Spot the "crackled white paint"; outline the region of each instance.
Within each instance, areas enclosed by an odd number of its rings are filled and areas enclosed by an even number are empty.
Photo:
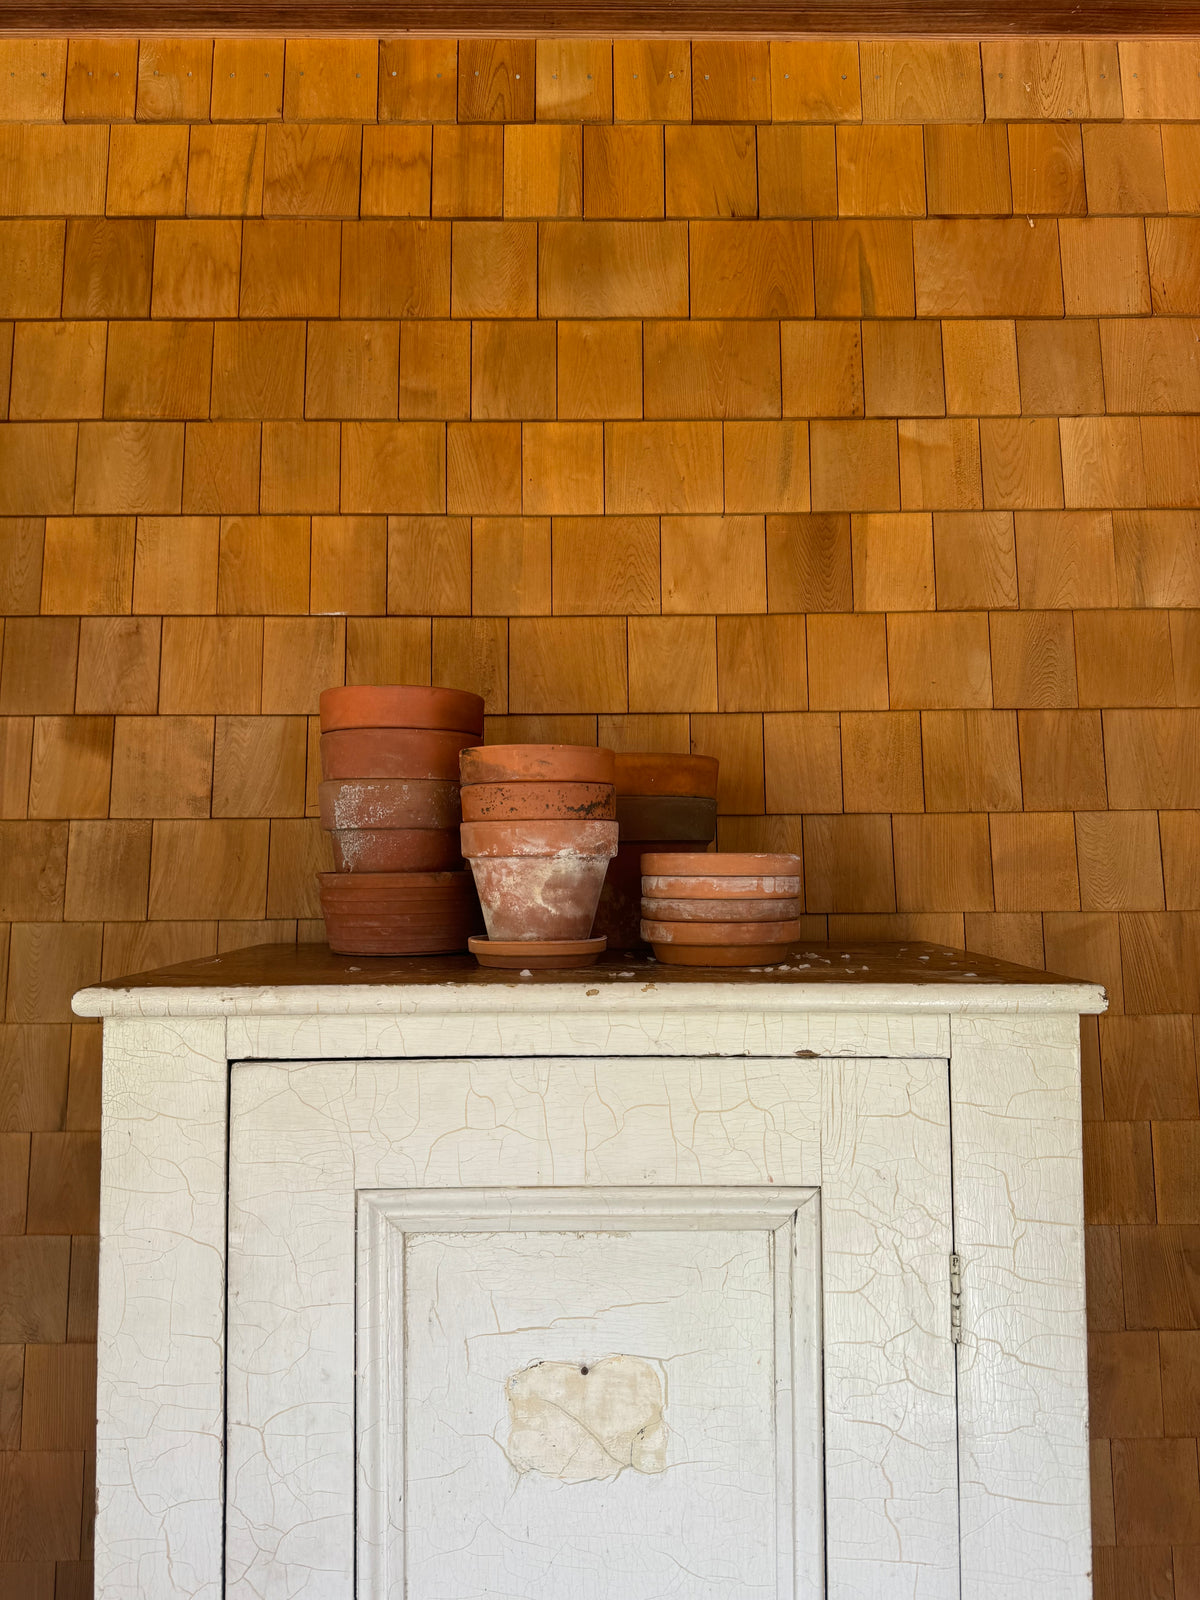
[[[963,1338],[959,1368],[963,1600],[1023,1600],[1031,1594],[1085,1600],[1091,1594],[1084,1261],[1079,1036],[1075,1017],[954,1019],[955,1240],[963,1262]]]
[[[948,1261],[953,1247],[947,1062],[825,1062],[822,1161],[825,1366],[827,1539],[830,1593],[839,1596],[911,1596],[913,1600],[950,1600],[959,1594],[955,1365],[950,1330]]]
[[[564,1561],[578,1600],[652,1600],[685,1589],[698,1600],[819,1596],[822,1570],[820,1362],[815,1190],[775,1186],[667,1187],[490,1191],[387,1190],[360,1196],[359,1595],[437,1599],[477,1594],[561,1600]],[[522,1475],[506,1457],[507,1395],[512,1371],[540,1358],[588,1365],[596,1350],[633,1344],[665,1375],[666,1464],[660,1477],[570,1486]]]
[[[388,1492],[387,1440],[404,1416],[404,1389],[371,1310],[385,1301],[400,1226],[380,1209],[359,1240],[383,1230],[355,1286],[354,1195],[474,1192],[473,1207],[499,1194],[565,1188],[607,1204],[622,1185],[703,1194],[696,1222],[711,1233],[714,1196],[799,1186],[823,1191],[795,1212],[786,1298],[776,1278],[775,1329],[791,1321],[793,1369],[826,1361],[826,1387],[795,1382],[776,1406],[776,1436],[795,1440],[790,1476],[778,1467],[774,1503],[795,1506],[792,1550],[764,1594],[775,1595],[824,1556],[821,1492],[828,1467],[831,1598],[958,1595],[947,1558],[946,1346],[942,1343],[944,1186],[936,1168],[939,1087],[949,1066],[956,1248],[963,1259],[964,1335],[958,1366],[962,1600],[1087,1600],[1089,1572],[1077,1014],[1104,1006],[1094,986],[839,984],[617,984],[592,985],[580,981],[471,990],[453,985],[89,991],[76,998],[80,1015],[105,1015],[97,1552],[98,1600],[219,1600],[226,1592],[222,1567],[226,1116],[230,1062],[271,1055],[285,1064],[245,1068],[244,1159],[235,1160],[232,1275],[237,1285],[230,1392],[230,1595],[348,1597],[355,1461],[353,1369],[342,1370],[358,1324],[362,1383],[382,1385],[381,1425],[360,1429],[361,1540],[388,1543],[370,1508]],[[250,1421],[271,1391],[284,1401],[255,1442]],[[430,1100],[458,1105],[453,1128],[425,1126]],[[616,1484],[669,1482],[673,1433],[663,1474],[621,1473]],[[622,1337],[599,1352],[656,1358]],[[462,1205],[457,1211],[424,1231],[463,1232]],[[274,1185],[293,1198],[286,1220],[271,1211]],[[251,1282],[237,1262],[247,1243],[257,1267]],[[792,1292],[825,1279],[829,1299]],[[865,1378],[854,1381],[854,1344],[862,1344]],[[544,1481],[560,1495],[595,1488]],[[254,1095],[250,1072],[270,1073]]]
[[[95,1589],[97,1600],[219,1600],[221,1590],[225,1252],[227,1072],[223,1023],[216,1019],[111,1022],[105,1025],[102,1115],[104,1128],[100,1220],[99,1343]]]

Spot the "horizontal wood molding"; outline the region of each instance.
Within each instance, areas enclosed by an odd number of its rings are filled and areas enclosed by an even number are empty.
[[[863,0],[852,6],[844,0],[751,0],[717,0],[689,5],[679,0],[557,0],[553,3],[490,3],[486,0],[428,0],[424,3],[397,4],[395,0],[134,0],[0,0],[0,34],[60,35],[66,33],[328,34],[545,36],[550,35],[726,36],[757,37],[853,36],[1005,37],[1014,35],[1137,36],[1184,36],[1200,32],[1200,0],[1174,0],[1156,4],[1141,0],[1000,0]]]

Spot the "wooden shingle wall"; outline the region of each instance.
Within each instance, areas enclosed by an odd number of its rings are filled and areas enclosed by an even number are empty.
[[[811,936],[938,939],[1105,982],[1112,1011],[1084,1033],[1094,1352],[1095,1520],[1099,1600],[1200,1596],[1200,1117],[1193,1022],[1200,993],[1200,44],[416,42],[81,39],[0,43],[0,983],[0,1600],[80,1600],[88,1589],[99,1037],[69,1019],[68,994],[87,981],[248,943],[320,936],[312,872],[326,860],[316,814],[316,692],[340,681],[446,682],[486,694],[492,735],[711,752],[722,759],[721,844],[800,851]]]

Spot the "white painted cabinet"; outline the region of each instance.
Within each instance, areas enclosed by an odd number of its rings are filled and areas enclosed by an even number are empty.
[[[1085,1600],[1090,1593],[1077,1015],[1103,1006],[1097,989],[913,945],[904,951],[812,952],[786,969],[714,980],[640,964],[523,982],[454,960],[380,963],[368,978],[351,959],[268,948],[82,994],[76,1009],[105,1017],[97,1596],[110,1600],[883,1600]]]

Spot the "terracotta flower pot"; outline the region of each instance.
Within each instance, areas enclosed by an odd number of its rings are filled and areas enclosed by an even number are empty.
[[[469,858],[490,940],[580,940],[589,938],[606,868],[617,847],[617,824],[612,821],[551,821],[500,823],[480,822],[464,823],[461,830],[463,853]]]
[[[675,944],[693,946],[735,946],[755,944],[771,944],[788,945],[799,941],[801,934],[799,922],[795,919],[766,922],[706,922],[666,921],[643,919],[642,937],[653,944]]]
[[[330,946],[336,953],[374,955],[449,953],[466,949],[468,940],[482,925],[471,874],[461,871],[452,873],[342,875],[334,873],[319,874],[320,898]]]
[[[662,873],[642,875],[642,895],[651,898],[714,900],[720,899],[741,900],[749,899],[786,900],[798,897],[800,892],[800,876],[775,877],[771,876],[708,876],[700,874],[679,875]]]
[[[669,923],[687,922],[707,924],[729,922],[746,924],[775,922],[799,918],[801,910],[798,898],[780,899],[755,898],[749,899],[674,899],[643,897],[641,901],[641,919]]]
[[[335,868],[340,873],[359,873],[428,872],[453,870],[461,867],[462,857],[458,829],[365,828],[361,829],[338,829],[331,832]]]
[[[571,782],[536,782],[463,784],[461,789],[463,821],[507,821],[557,818],[575,820],[612,820],[617,812],[614,794],[611,784]]]
[[[347,729],[392,727],[454,730],[482,737],[484,724],[484,701],[480,696],[461,690],[423,686],[384,685],[356,685],[326,689],[321,693],[319,701],[322,732]]]
[[[469,858],[530,856],[535,857],[570,856],[600,854],[607,860],[615,853],[617,842],[617,825],[614,821],[592,820],[572,820],[552,818],[543,820],[515,821],[464,822],[460,830],[463,854]]]
[[[396,779],[458,781],[460,750],[476,742],[475,736],[453,731],[374,727],[327,732],[321,735],[321,761],[325,780]]]
[[[610,750],[590,746],[542,744],[478,746],[465,755],[461,764],[461,779],[464,784],[483,784],[525,782],[561,782],[612,783],[614,757]]]
[[[319,801],[322,826],[328,829],[403,828],[455,829],[461,821],[459,785],[451,780],[328,780],[319,785]]]
[[[752,876],[799,877],[801,862],[798,856],[787,854],[717,852],[703,853],[643,853],[642,870],[644,875],[653,876],[666,874],[676,878],[702,873],[705,877]]]
[[[716,797],[719,763],[715,757],[654,752],[617,752],[615,756],[615,787],[619,796],[653,796]]]
[[[649,848],[659,853],[694,852],[695,842],[658,840],[649,845],[643,841],[620,842],[616,855],[609,865],[595,919],[595,931],[607,935],[609,949],[633,951],[642,944],[640,936],[640,902],[643,891],[642,862],[643,853]]]
[[[715,798],[662,795],[646,797],[633,797],[617,795],[616,812],[622,842],[670,840],[695,844],[707,844],[715,838],[717,829],[717,803]]]

